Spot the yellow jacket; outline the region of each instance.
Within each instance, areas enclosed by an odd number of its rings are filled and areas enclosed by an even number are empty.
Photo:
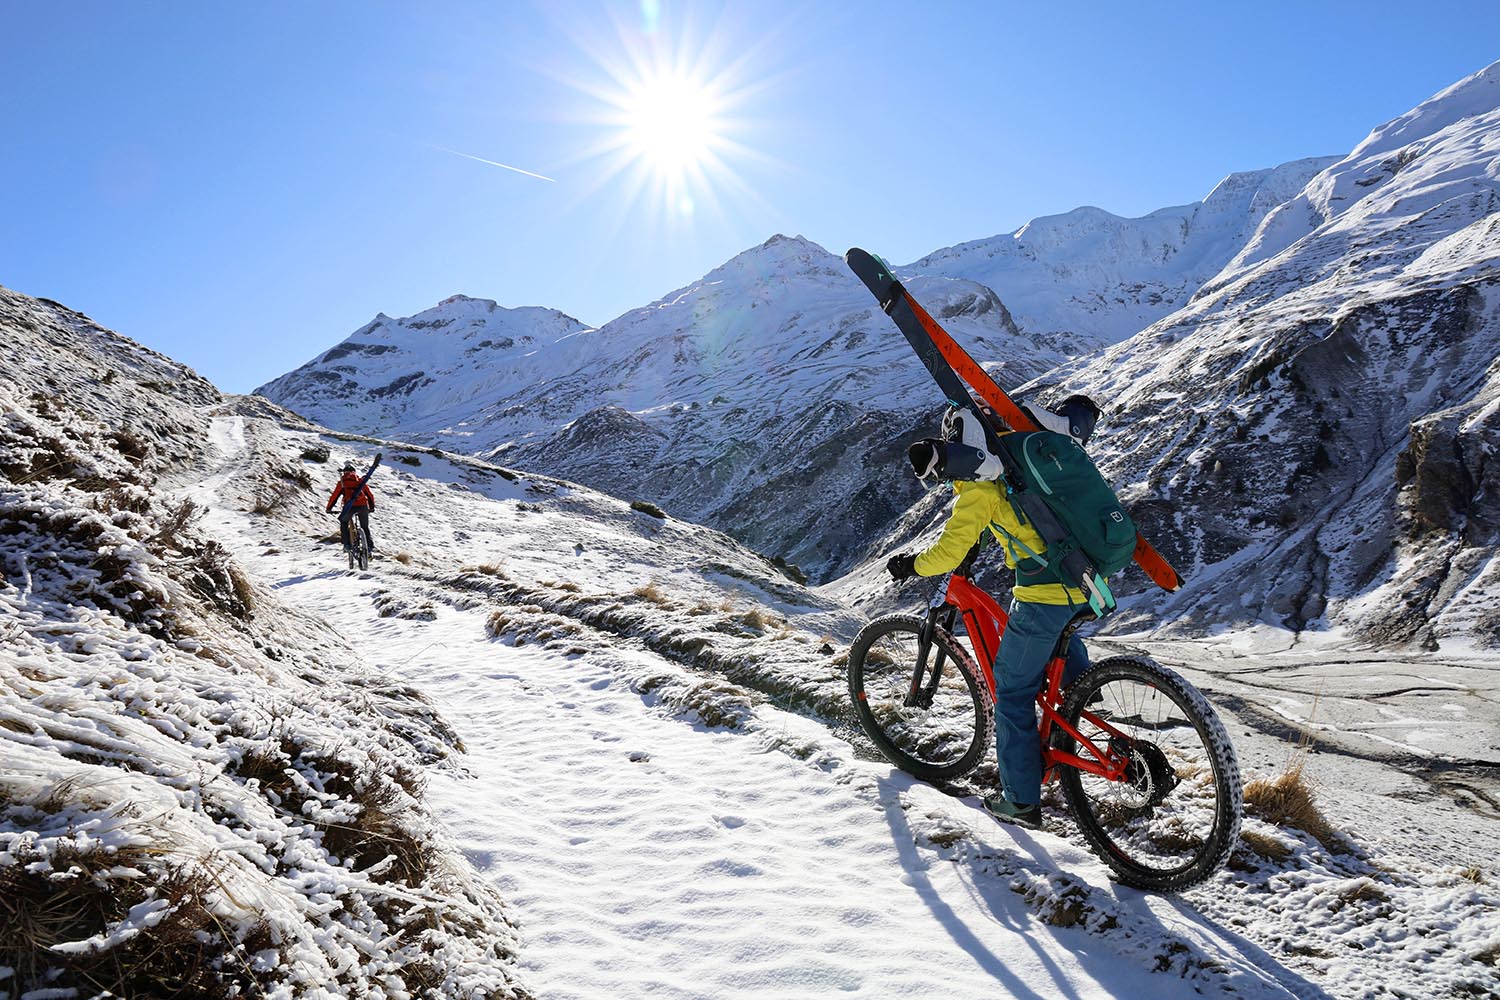
[[[953,481],[953,486],[957,494],[955,505],[937,542],[916,556],[914,566],[917,573],[924,576],[940,575],[955,569],[992,523],[1004,530],[991,532],[1004,548],[1006,565],[1014,570],[1018,561],[1028,558],[1027,551],[1016,546],[1006,537],[1007,533],[1033,552],[1045,553],[1045,544],[1029,521],[1023,524],[998,484],[990,481]],[[1087,597],[1081,590],[1066,588],[1059,582],[1014,587],[1013,596],[1020,601],[1051,605],[1087,604]]]

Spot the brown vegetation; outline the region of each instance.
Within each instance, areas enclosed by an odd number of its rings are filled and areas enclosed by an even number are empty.
[[[1330,824],[1315,804],[1313,788],[1305,772],[1305,756],[1297,753],[1280,774],[1254,779],[1244,785],[1244,799],[1246,811],[1276,825],[1298,829],[1308,833],[1327,848],[1342,851],[1347,846],[1343,835]]]

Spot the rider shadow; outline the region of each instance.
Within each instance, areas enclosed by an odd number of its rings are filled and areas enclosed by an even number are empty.
[[[337,578],[345,574],[345,570],[329,570],[314,574],[303,574],[291,577],[270,584],[272,590],[278,590],[312,581]]]
[[[882,791],[892,793],[881,797],[884,813],[892,834],[893,843],[917,897],[972,959],[1001,985],[1006,997],[1045,1000],[1080,996],[1070,983],[1070,978],[1043,949],[1031,943],[1040,964],[1049,968],[1055,984],[1046,994],[1037,992],[1021,980],[1010,970],[1011,962],[984,943],[943,898],[925,874],[926,862],[919,854],[914,835],[896,793],[916,782],[901,772],[893,771],[889,777],[877,779]],[[1019,940],[1029,940],[1027,932],[1030,928],[996,900],[985,899],[997,921],[1016,931]]]
[[[1331,994],[1288,968],[1253,942],[1200,911],[1179,896],[1154,894],[1184,917],[1184,921],[1209,931],[1238,955],[1261,976],[1299,1000],[1334,1000]],[[1116,899],[1130,908],[1133,918],[1143,937],[1159,936],[1163,941],[1182,937],[1164,925],[1145,900],[1153,894],[1117,883],[1112,883]],[[1056,860],[1043,844],[1027,832],[1015,827],[1006,827],[1030,858],[1047,869],[1063,872],[1067,867]],[[992,901],[980,887],[973,886],[975,892],[989,904],[998,921],[1007,922],[1006,908]]]
[[[900,804],[898,792],[918,783],[901,772],[893,770],[888,777],[877,779],[892,840],[916,894],[960,946],[1013,997],[1034,998],[1043,996],[1011,974],[1008,961],[988,947],[944,900],[924,872],[927,862],[918,851],[913,831]],[[1014,940],[1028,942],[1040,964],[1051,972],[1055,986],[1044,996],[1061,998],[1080,996],[1071,983],[1077,980],[1030,938],[1036,928],[1034,914],[1008,886],[1003,878],[989,879],[965,878],[969,890],[987,909],[997,924],[1014,932]],[[1202,913],[1180,898],[1162,897],[1188,921],[1210,932],[1257,970],[1263,982],[1302,1000],[1333,1000],[1325,990],[1287,968],[1254,943]],[[1015,851],[1000,849],[995,858],[999,863],[1028,861],[1045,870],[1065,871],[1041,841],[1023,829],[1008,826],[1004,829],[1014,837]],[[1145,902],[1146,892],[1115,885],[1116,898],[1130,909],[1142,936],[1170,940],[1181,936],[1168,929]],[[1100,984],[1118,978],[1120,955],[1107,948],[1080,947],[1073,952],[1075,967],[1091,973]]]

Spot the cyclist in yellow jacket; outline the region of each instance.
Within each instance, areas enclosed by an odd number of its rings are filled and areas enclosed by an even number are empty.
[[[912,445],[907,454],[918,477],[926,481],[950,480],[958,496],[937,542],[919,553],[894,555],[887,563],[888,572],[899,582],[914,575],[937,576],[954,570],[988,530],[1004,549],[1006,565],[1017,571],[1009,615],[995,661],[996,704],[995,727],[1001,790],[983,799],[986,810],[999,819],[1035,829],[1040,827],[1041,754],[1034,705],[1050,656],[1062,632],[1081,608],[1088,608],[1087,594],[1056,581],[1045,568],[1030,574],[1016,567],[1032,553],[1045,555],[1045,544],[1029,521],[1023,522],[1006,496],[1002,484],[992,480],[961,481],[954,474],[975,475],[975,468],[947,468],[948,440],[925,439]],[[1083,446],[1091,435],[1100,411],[1088,397],[1075,394],[1052,411],[1028,410],[1044,427],[1068,433]],[[1089,667],[1088,652],[1076,633],[1071,639],[1063,678],[1065,686]],[[951,439],[956,434],[948,419],[944,420],[944,436]]]

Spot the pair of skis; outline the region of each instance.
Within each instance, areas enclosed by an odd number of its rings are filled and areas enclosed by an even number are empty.
[[[862,249],[852,248],[845,254],[846,263],[874,295],[884,312],[891,317],[948,399],[959,404],[970,402],[975,394],[1010,431],[1042,430],[984,370],[915,300],[882,260]],[[1174,591],[1182,585],[1182,578],[1167,561],[1141,534],[1137,533],[1134,560],[1153,582],[1167,591]],[[986,422],[985,431],[992,451],[999,452],[995,442],[999,430]]]
[[[345,498],[338,517],[341,523],[347,523],[353,516],[353,509],[355,500],[366,485],[382,461],[382,453],[377,453],[373,461],[363,476]]]

